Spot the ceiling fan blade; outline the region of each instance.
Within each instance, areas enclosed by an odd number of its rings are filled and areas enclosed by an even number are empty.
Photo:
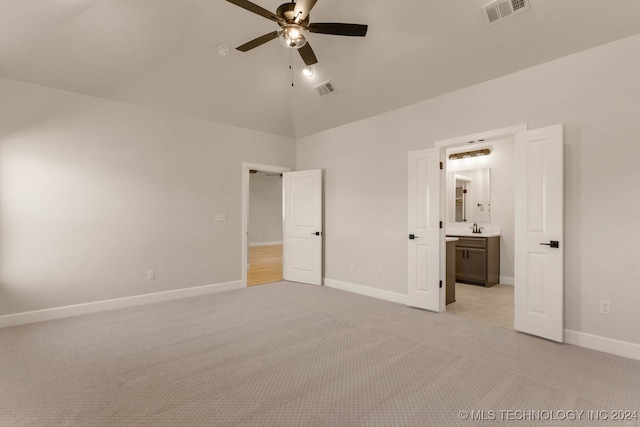
[[[307,18],[311,10],[316,4],[317,0],[297,0],[295,5],[294,12],[294,16],[297,24]]]
[[[277,33],[276,31],[266,34],[253,40],[246,43],[236,48],[238,51],[246,52],[276,38],[277,38]]]
[[[364,37],[367,32],[368,26],[359,24],[335,23],[312,23],[308,25],[308,30],[313,33],[336,35],[345,36]]]
[[[283,19],[277,15],[251,2],[247,0],[227,0],[227,1],[240,7],[244,9],[257,14],[278,23],[284,23]]]
[[[303,60],[307,66],[310,66],[317,63],[318,61],[313,50],[312,49],[309,43],[306,43],[305,45],[301,47],[298,51]]]

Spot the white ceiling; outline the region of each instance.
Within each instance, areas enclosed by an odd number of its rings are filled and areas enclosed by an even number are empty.
[[[595,46],[640,33],[640,0],[530,0],[531,9],[490,27],[481,8],[489,0],[319,0],[311,14],[311,22],[342,22],[368,24],[370,29],[365,39],[312,34],[308,37],[319,60],[312,80],[299,75],[304,65],[297,54],[293,57],[295,87],[291,87],[290,52],[275,40],[244,54],[233,48],[277,28],[277,24],[222,0],[0,0],[0,76],[291,137],[301,137],[417,102]],[[321,99],[312,86],[330,79],[337,91]],[[255,0],[257,4],[274,12],[282,0]],[[231,53],[224,58],[217,54],[218,45],[228,45]]]

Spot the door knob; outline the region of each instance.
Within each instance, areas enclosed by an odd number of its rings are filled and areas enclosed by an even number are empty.
[[[311,235],[319,236],[323,234],[320,232],[312,232]]]
[[[549,246],[552,248],[559,248],[559,241],[553,241],[553,240],[549,242],[551,243],[540,243],[540,245],[544,245]]]
[[[416,234],[409,234],[409,239],[412,240],[417,239],[420,237],[415,235]]]

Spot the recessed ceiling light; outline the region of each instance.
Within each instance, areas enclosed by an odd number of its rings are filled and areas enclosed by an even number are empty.
[[[303,75],[304,75],[307,77],[312,77],[314,73],[312,68],[310,67],[304,67],[302,71]]]
[[[229,51],[229,49],[228,47],[224,45],[220,45],[217,50],[218,54],[223,57],[228,55]]]

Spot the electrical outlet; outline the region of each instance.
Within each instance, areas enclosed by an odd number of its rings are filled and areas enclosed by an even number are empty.
[[[355,270],[355,264],[352,260],[352,262],[350,262],[350,271],[354,272]]]
[[[611,304],[609,301],[605,301],[604,300],[600,301],[600,313],[604,315],[611,315]]]
[[[150,280],[154,280],[155,278],[155,271],[153,270],[149,270],[147,273],[147,279]]]
[[[383,268],[379,267],[377,269],[377,276],[381,277],[382,275],[382,269]]]

